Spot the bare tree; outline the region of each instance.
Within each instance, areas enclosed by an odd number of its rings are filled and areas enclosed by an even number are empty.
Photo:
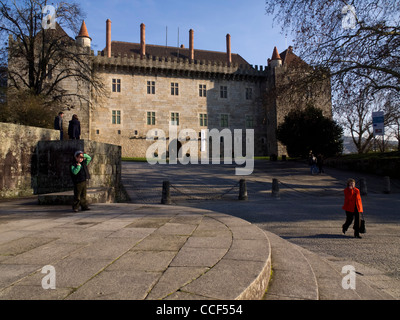
[[[370,87],[370,92],[386,89],[400,92],[400,7],[397,0],[356,0],[349,2],[344,0],[340,1],[320,0],[266,0],[266,10],[268,14],[273,14],[275,21],[281,22],[283,31],[292,33],[295,38],[295,46],[301,57],[314,66],[330,70],[334,85],[342,85],[345,81],[348,85],[357,87],[359,79]]]
[[[100,81],[95,78],[90,60],[90,49],[77,46],[74,39],[70,38],[64,30],[71,30],[74,34],[78,34],[83,15],[79,4],[62,1],[32,0],[22,0],[20,1],[0,1],[0,36],[3,41],[8,37],[8,48],[3,49],[3,64],[8,63],[8,86],[19,91],[27,91],[36,96],[40,96],[48,103],[63,103],[63,106],[70,107],[77,103],[90,102],[90,90],[101,90],[102,86]],[[57,19],[54,25],[55,29],[46,26],[47,19],[52,17],[44,8],[48,5],[54,6]],[[65,85],[69,80],[78,83],[75,90],[68,90]]]
[[[392,103],[393,93],[389,91],[380,91],[371,95],[369,89],[374,90],[366,86],[365,89],[357,91],[345,88],[342,96],[336,97],[336,102],[334,106],[334,112],[340,123],[350,134],[359,154],[371,151],[375,147],[379,147],[383,151],[388,143],[388,139],[386,139],[386,144],[381,143],[379,139],[375,139],[373,128],[372,112],[377,111],[384,111],[384,124],[386,128],[392,128],[398,118],[398,106]]]

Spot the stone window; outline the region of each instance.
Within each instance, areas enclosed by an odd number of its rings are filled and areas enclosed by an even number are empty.
[[[179,126],[179,113],[173,113],[175,112],[171,113],[171,125]]]
[[[229,115],[227,114],[221,114],[220,117],[220,126],[225,128],[229,126]]]
[[[156,117],[155,112],[147,112],[147,125],[155,125],[156,123]]]
[[[229,98],[228,97],[228,91],[227,86],[220,86],[220,98],[225,99]]]
[[[246,128],[254,128],[254,119],[253,115],[246,115],[245,120]]]
[[[112,124],[121,124],[121,111],[117,110],[113,110],[112,113]]]
[[[246,100],[252,100],[253,98],[253,92],[252,88],[246,88]]]
[[[206,85],[199,85],[199,96],[202,97],[207,97],[207,89]]]
[[[120,93],[121,91],[121,79],[112,79],[112,92]]]
[[[179,94],[179,84],[177,83],[171,83],[171,95],[176,96],[180,95]]]
[[[208,127],[208,114],[201,114],[199,115],[200,119],[200,126],[203,127]]]
[[[155,81],[147,81],[147,94],[153,94],[154,96],[155,92]]]

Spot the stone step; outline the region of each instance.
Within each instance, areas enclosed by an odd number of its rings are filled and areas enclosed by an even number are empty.
[[[307,259],[298,246],[294,245],[272,233],[264,231],[270,242],[271,250],[272,277],[266,294],[263,299],[266,300],[319,300],[318,286],[316,278],[312,268]]]
[[[391,300],[396,299],[395,294],[391,294],[399,284],[390,285],[394,281],[387,276],[384,280],[380,272],[351,261],[347,261],[327,255],[323,256],[316,254],[289,242],[270,232],[266,232],[271,245],[272,269],[272,277],[266,294],[263,299],[266,300]],[[342,285],[343,279],[350,274],[341,272],[344,266],[353,266],[355,269],[355,288],[344,289]],[[379,274],[380,285],[376,284],[374,276]]]
[[[381,281],[388,283],[397,282],[387,277],[383,276],[381,272],[367,267],[353,261],[345,260],[330,256],[321,256],[300,247],[300,249],[308,260],[312,266],[317,279],[320,296],[320,300],[391,300],[396,299],[390,292],[390,286],[387,291],[383,286],[376,286],[373,276],[378,274]],[[348,271],[342,269],[347,266],[354,267],[355,275],[354,289],[343,289],[342,282],[345,277],[349,275]]]
[[[38,195],[38,200],[40,205],[72,205],[73,201],[74,193],[73,191],[68,191],[64,192],[54,193]],[[100,203],[114,203],[114,195],[115,193],[113,188],[89,188],[87,191],[87,200],[89,204]]]

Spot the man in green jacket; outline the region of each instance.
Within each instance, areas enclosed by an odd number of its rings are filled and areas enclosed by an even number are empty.
[[[87,167],[92,160],[90,156],[86,154],[82,151],[76,151],[74,157],[74,162],[71,167],[71,174],[74,185],[74,194],[73,211],[77,213],[80,205],[83,211],[90,210],[88,206],[86,198],[87,192],[87,181],[91,178]]]

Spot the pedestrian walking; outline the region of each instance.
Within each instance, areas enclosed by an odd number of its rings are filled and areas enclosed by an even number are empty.
[[[310,150],[309,157],[308,161],[310,166],[311,174],[316,174],[317,172],[317,159],[314,154]]]
[[[346,189],[344,190],[344,194],[345,198],[343,207],[342,208],[346,213],[346,220],[342,227],[344,235],[354,220],[354,227],[353,225],[354,233],[354,238],[361,238],[360,233],[360,227],[361,221],[360,216],[363,212],[363,207],[360,192],[360,190],[355,187],[355,179],[348,179]]]
[[[78,140],[80,139],[81,131],[81,127],[80,122],[77,115],[75,114],[74,114],[71,121],[69,122],[68,133],[70,139],[73,140]]]
[[[64,113],[62,112],[60,112],[56,118],[55,116],[54,125],[54,129],[60,131],[60,139],[62,142],[63,138],[63,119]]]
[[[71,167],[71,174],[74,186],[74,190],[73,211],[78,212],[80,206],[83,211],[90,210],[86,199],[87,195],[87,181],[90,177],[88,166],[92,160],[90,156],[86,154],[82,151],[77,151],[74,155],[74,161]]]

